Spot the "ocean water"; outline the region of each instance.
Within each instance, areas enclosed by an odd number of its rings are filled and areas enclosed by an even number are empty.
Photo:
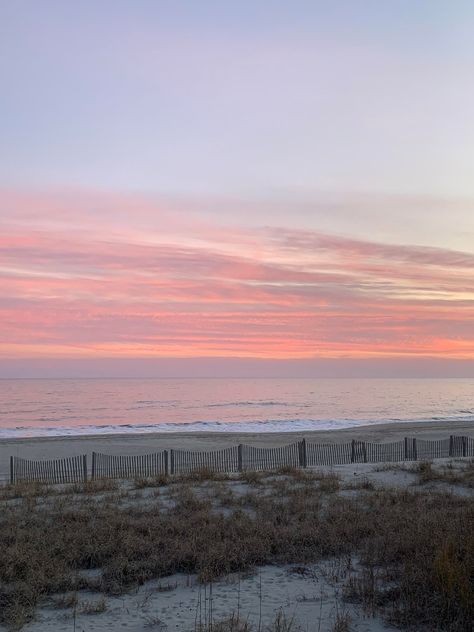
[[[48,379],[0,380],[0,437],[23,437],[137,432],[216,431],[256,432],[331,429],[379,423],[407,421],[456,420],[474,421],[474,379],[319,379]]]

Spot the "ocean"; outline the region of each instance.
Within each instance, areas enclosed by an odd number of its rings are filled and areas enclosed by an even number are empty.
[[[343,428],[371,424],[410,421],[474,421],[474,379],[174,379],[6,379],[0,380],[0,438],[125,433],[204,431],[277,432]]]

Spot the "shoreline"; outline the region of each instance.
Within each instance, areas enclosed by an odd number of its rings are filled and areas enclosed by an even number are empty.
[[[19,456],[29,459],[52,459],[83,454],[90,454],[94,451],[120,455],[148,454],[164,449],[207,450],[218,449],[244,443],[261,447],[287,445],[303,438],[318,443],[342,443],[353,439],[367,442],[384,443],[401,440],[406,436],[430,439],[448,438],[451,434],[474,436],[474,421],[452,421],[441,420],[425,422],[402,422],[383,424],[371,424],[338,429],[324,430],[250,433],[242,432],[186,432],[126,433],[26,438],[0,438],[0,479],[7,479],[9,472],[9,456]]]

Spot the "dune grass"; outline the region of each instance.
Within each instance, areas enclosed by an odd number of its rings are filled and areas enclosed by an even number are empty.
[[[447,493],[418,489],[398,491],[364,488],[350,497],[339,493],[341,487],[338,477],[330,473],[285,471],[267,476],[260,475],[229,479],[218,476],[207,482],[201,475],[174,482],[160,480],[150,489],[141,480],[136,485],[146,496],[136,496],[132,488],[117,495],[116,486],[98,485],[96,489],[84,488],[58,494],[25,489],[2,495],[0,521],[0,622],[15,630],[31,619],[44,598],[76,593],[84,588],[102,595],[118,595],[153,578],[165,578],[176,573],[197,574],[201,582],[210,582],[232,572],[246,572],[260,565],[291,563],[303,564],[343,556],[357,556],[362,570],[350,578],[344,592],[347,600],[359,603],[369,613],[379,613],[402,628],[469,632],[474,618],[474,501]],[[97,574],[83,573],[97,568]],[[339,629],[346,625],[341,618]]]

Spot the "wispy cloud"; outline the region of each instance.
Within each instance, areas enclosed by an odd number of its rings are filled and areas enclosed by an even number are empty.
[[[136,199],[91,194],[80,196],[15,195],[11,193],[1,196],[2,217],[0,221],[1,345],[3,357],[108,356],[134,357],[161,356],[187,357],[202,356],[280,358],[405,356],[428,355],[474,358],[474,254],[447,249],[379,243],[302,229],[260,228],[254,232],[237,225],[233,231],[196,213],[185,216],[171,212],[166,206]]]

